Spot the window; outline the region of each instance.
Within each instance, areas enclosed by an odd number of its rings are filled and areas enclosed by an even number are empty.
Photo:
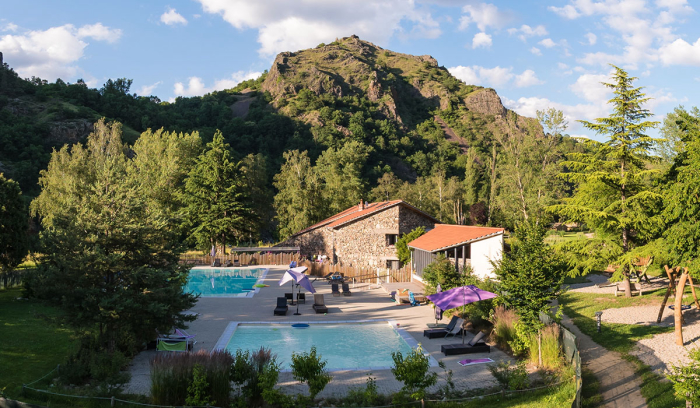
[[[398,234],[387,234],[385,235],[386,239],[386,245],[389,246],[395,246],[398,239]]]

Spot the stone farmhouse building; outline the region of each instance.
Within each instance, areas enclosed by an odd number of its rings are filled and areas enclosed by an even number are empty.
[[[356,206],[350,208],[294,234],[280,245],[285,246],[298,246],[302,255],[326,255],[331,262],[343,265],[362,267],[386,267],[398,270],[399,264],[395,246],[396,242],[401,235],[408,233],[420,226],[428,230],[432,229],[439,221],[426,213],[401,200],[394,200],[374,203],[366,203],[362,201]]]

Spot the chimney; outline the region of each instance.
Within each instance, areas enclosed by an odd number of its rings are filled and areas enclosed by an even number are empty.
[[[361,198],[358,208],[360,212],[361,211],[365,209],[365,204]]]

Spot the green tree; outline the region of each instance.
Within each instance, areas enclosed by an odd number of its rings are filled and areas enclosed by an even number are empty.
[[[266,156],[259,154],[250,154],[241,160],[241,171],[251,207],[251,210],[259,224],[259,228],[264,228],[269,227],[272,221],[273,213],[272,203],[273,201],[273,194],[269,184],[269,176]]]
[[[21,190],[18,183],[10,179],[6,179],[2,173],[0,173],[0,272],[6,272],[10,271],[19,265],[27,254],[29,249],[28,232],[28,213],[23,200]]]
[[[678,154],[684,151],[683,140],[683,135],[686,131],[684,123],[691,118],[700,119],[700,109],[693,107],[688,111],[682,106],[677,106],[673,112],[668,113],[664,119],[660,129],[660,133],[663,137],[658,146],[658,150],[663,162],[670,166]]]
[[[247,193],[244,187],[245,183],[238,164],[233,160],[229,144],[225,144],[222,133],[217,131],[212,142],[207,144],[207,150],[198,157],[185,182],[184,200],[187,204],[185,211],[185,217],[189,230],[189,237],[201,248],[222,245],[224,252],[227,241],[239,241],[248,237],[252,234],[255,223],[253,213],[249,206]]]
[[[642,88],[633,86],[634,77],[630,77],[623,69],[614,66],[613,82],[603,84],[613,90],[614,96],[609,102],[613,108],[611,115],[605,118],[599,118],[594,122],[580,121],[585,127],[609,138],[606,142],[585,141],[592,153],[586,152],[569,154],[569,160],[562,163],[571,171],[561,174],[562,178],[579,186],[574,196],[562,205],[551,206],[552,210],[573,221],[585,222],[601,233],[601,237],[613,238],[603,245],[591,246],[591,250],[603,247],[608,249],[592,254],[604,264],[611,263],[621,265],[616,274],[624,278],[626,296],[631,297],[629,282],[630,260],[625,256],[635,244],[643,243],[649,238],[650,228],[649,218],[661,197],[651,189],[648,179],[654,172],[646,167],[651,158],[649,152],[656,140],[643,133],[659,123],[646,120],[653,114],[641,106],[650,99],[641,92]],[[594,240],[587,245],[597,245]],[[620,248],[611,252],[610,248]]]
[[[322,191],[323,203],[323,216],[327,217],[338,213],[358,203],[364,194],[366,181],[362,178],[362,170],[371,150],[361,142],[349,141],[340,148],[336,149],[332,148],[325,150],[319,158],[316,165],[316,172],[323,183]]]
[[[375,201],[388,201],[397,197],[402,185],[401,181],[391,172],[385,172],[377,181],[377,186],[373,188],[370,194],[371,199]]]
[[[464,201],[465,205],[470,206],[478,201],[479,195],[481,174],[483,170],[480,165],[479,158],[476,150],[472,145],[467,152],[467,157],[464,182]]]
[[[274,198],[274,204],[279,224],[279,234],[281,239],[285,239],[294,233],[303,229],[320,220],[321,191],[320,180],[310,162],[307,152],[301,152],[295,150],[284,153],[284,162],[279,173],[274,176],[274,185],[278,191]]]
[[[539,327],[539,313],[548,311],[550,307],[549,302],[559,295],[565,276],[565,265],[553,249],[544,242],[546,231],[541,223],[524,223],[516,228],[510,252],[504,254],[503,258],[495,264],[494,272],[500,282],[501,297],[504,305],[517,311],[526,326]]]
[[[563,134],[568,127],[568,122],[566,120],[562,111],[551,107],[546,109],[536,111],[536,116],[546,133],[552,136],[559,136]]]
[[[182,292],[188,271],[179,264],[180,247],[177,234],[169,227],[168,219],[147,196],[149,187],[141,182],[142,176],[127,154],[128,150],[121,140],[121,124],[99,120],[85,145],[66,146],[53,154],[47,170],[42,172],[40,180],[42,192],[32,203],[32,211],[40,217],[44,230],[41,235],[43,256],[38,266],[38,274],[31,289],[38,296],[47,299],[63,308],[65,321],[77,331],[95,333],[98,348],[113,352],[122,351],[133,352],[145,341],[150,340],[156,329],[166,331],[193,319],[181,313],[194,305],[196,297]]]
[[[411,253],[407,244],[421,236],[425,233],[425,229],[422,227],[418,227],[406,234],[405,234],[398,239],[395,246],[398,258],[402,266],[410,262],[411,257]]]
[[[455,266],[444,254],[440,253],[433,262],[426,266],[423,273],[423,277],[428,287],[428,291],[434,293],[438,284],[440,284],[443,291],[457,287],[464,284],[464,276],[458,272]]]
[[[316,346],[312,346],[310,352],[304,352],[300,353],[292,352],[292,358],[291,368],[293,376],[297,381],[306,382],[309,387],[310,397],[312,401],[317,394],[321,392],[332,379],[332,376],[328,374],[326,369],[327,361],[321,360],[321,356],[317,354]]]
[[[700,204],[694,199],[700,191],[700,118],[689,112],[682,111],[677,113],[677,120],[679,144],[682,148],[675,157],[673,164],[666,174],[663,191],[665,204],[661,215],[663,222],[663,251],[656,251],[667,254],[670,265],[687,266],[693,275],[697,277],[700,270],[700,260],[697,255],[700,251]]]
[[[423,349],[419,346],[418,348],[412,350],[405,356],[400,352],[392,352],[392,357],[394,364],[391,370],[397,381],[403,383],[402,391],[406,392],[415,400],[422,400],[425,396],[425,390],[429,388],[437,383],[438,374],[434,372],[430,372],[430,360],[428,356],[424,355]]]

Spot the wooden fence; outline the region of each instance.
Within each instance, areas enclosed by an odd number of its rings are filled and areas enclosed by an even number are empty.
[[[14,270],[0,274],[0,287],[5,288],[5,289],[11,287],[20,286],[22,283],[22,278],[25,271],[23,268],[19,270]]]
[[[310,275],[320,277],[336,272],[342,274],[346,277],[353,278],[357,283],[366,282],[374,282],[379,279],[383,282],[411,282],[410,264],[398,270],[392,270],[384,268],[347,266],[325,262],[321,263],[307,260],[301,261],[299,255],[295,253],[243,253],[241,254],[229,254],[216,256],[184,254],[181,257],[181,263],[200,266],[205,265],[212,265],[214,259],[219,259],[222,265],[233,264],[236,259],[241,266],[256,265],[288,265],[294,260],[301,266],[308,266]]]

